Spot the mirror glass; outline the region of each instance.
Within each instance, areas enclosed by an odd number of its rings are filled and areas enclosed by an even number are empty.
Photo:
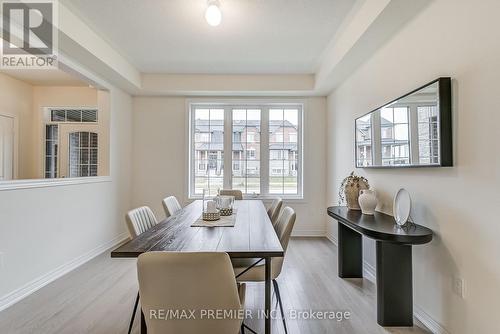
[[[440,110],[439,81],[435,81],[427,86],[396,100],[356,120],[356,167],[363,167],[441,166],[441,152],[442,148],[440,134],[441,121]]]
[[[74,74],[70,74],[59,69],[22,70],[4,70],[0,72],[0,182],[24,179],[48,179],[104,176],[109,175],[109,92],[89,85],[85,80]]]

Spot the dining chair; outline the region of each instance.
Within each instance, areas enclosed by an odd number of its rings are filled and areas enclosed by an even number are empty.
[[[146,231],[157,224],[158,222],[154,214],[150,208],[146,206],[141,207],[137,208],[130,211],[126,214],[126,221],[129,232],[132,238],[134,238]],[[139,293],[137,293],[129,325],[128,333],[130,334],[132,329],[133,324],[139,300]]]
[[[283,202],[281,198],[279,197],[275,199],[274,199],[270,207],[268,208],[267,213],[274,227],[277,221],[278,215],[279,217],[280,212]]]
[[[228,254],[221,252],[145,252],[138,257],[137,268],[142,311],[144,315],[148,333],[156,334],[163,333],[189,334],[194,333],[206,333],[237,334],[242,327],[245,290],[245,284],[237,284]],[[194,319],[185,320],[168,317],[168,313],[162,313],[166,316],[160,316],[160,310],[190,310],[189,314],[194,314]],[[206,315],[211,311],[224,312],[227,316],[219,318]]]
[[[224,196],[234,196],[235,198],[235,200],[243,200],[243,195],[241,190],[226,189],[222,189],[219,191],[219,195]]]
[[[158,223],[158,222],[154,214],[150,208],[146,206],[141,207],[137,208],[130,211],[126,214],[126,220],[127,226],[132,238],[134,238],[146,231]]]
[[[279,216],[276,223],[275,230],[284,251],[284,256],[280,257],[272,258],[271,263],[271,277],[274,289],[278,302],[285,332],[287,334],[287,330],[282,301],[277,280],[281,272],[292,230],[296,219],[296,215],[293,209],[289,207],[285,207]],[[263,259],[257,258],[251,259],[233,259],[232,261],[235,274],[238,282],[265,282],[265,267]]]
[[[182,209],[182,208],[177,199],[175,196],[170,196],[168,197],[163,199],[162,203],[167,218],[174,214],[178,211]]]

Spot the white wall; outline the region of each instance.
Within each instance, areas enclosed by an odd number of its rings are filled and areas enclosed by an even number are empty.
[[[328,205],[336,204],[336,194],[341,181],[354,167],[354,119],[359,116],[439,76],[451,76],[453,80],[453,105],[455,164],[454,168],[357,170],[359,174],[366,176],[374,188],[378,190],[381,203],[378,210],[392,212],[391,198],[400,186],[410,190],[414,204],[412,215],[416,222],[434,229],[435,237],[430,244],[414,247],[414,302],[452,333],[500,333],[500,324],[497,318],[500,307],[500,243],[497,238],[500,227],[497,212],[500,205],[500,177],[499,116],[497,99],[500,93],[500,46],[498,17],[500,2],[491,0],[473,1],[439,0],[431,3],[423,12],[400,31],[328,97],[327,125],[328,129],[327,193]],[[466,283],[466,295],[464,300],[452,293],[453,276],[463,277]],[[364,252],[369,263],[374,264],[374,242],[364,241]],[[329,221],[328,231],[336,236],[336,223]]]
[[[187,133],[188,129],[187,118],[186,99],[181,97],[134,97],[134,137],[133,150],[134,154],[133,173],[133,196],[132,201],[134,206],[146,205],[150,206],[158,217],[164,218],[161,200],[168,195],[176,195],[183,204],[187,204],[187,148]],[[305,98],[306,103],[304,115],[305,119],[304,168],[305,174],[304,187],[304,200],[284,203],[292,206],[297,212],[298,217],[294,233],[304,235],[324,235],[325,200],[324,196],[326,189],[324,177],[326,170],[325,154],[326,150],[325,138],[326,104],[326,98]]]
[[[128,236],[124,222],[124,214],[129,209],[131,188],[130,176],[132,115],[131,106],[132,102],[130,96],[117,89],[111,89],[111,176],[108,182],[29,189],[8,190],[0,191],[0,253],[3,253],[3,265],[0,276],[0,308],[37,285],[37,280],[49,277],[57,270],[62,270],[70,264],[77,262],[93,252],[109,247]]]

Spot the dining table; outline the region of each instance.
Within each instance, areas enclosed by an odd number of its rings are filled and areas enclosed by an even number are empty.
[[[263,201],[256,199],[238,200],[234,202],[235,226],[199,226],[192,226],[202,215],[203,204],[202,200],[196,200],[143,233],[123,244],[111,252],[111,258],[137,258],[140,254],[153,251],[198,252],[225,252],[232,258],[255,258],[264,260],[265,272],[265,307],[264,311],[265,333],[271,334],[271,261],[272,257],[284,257],[284,251],[276,233],[268,216]],[[144,315],[141,310],[141,333],[147,333],[147,329]]]

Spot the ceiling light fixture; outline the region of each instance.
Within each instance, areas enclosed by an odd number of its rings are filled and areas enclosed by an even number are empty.
[[[212,26],[218,26],[221,22],[222,18],[222,14],[220,9],[219,7],[220,5],[218,0],[208,0],[207,3],[207,8],[205,12],[205,18],[208,24]]]

